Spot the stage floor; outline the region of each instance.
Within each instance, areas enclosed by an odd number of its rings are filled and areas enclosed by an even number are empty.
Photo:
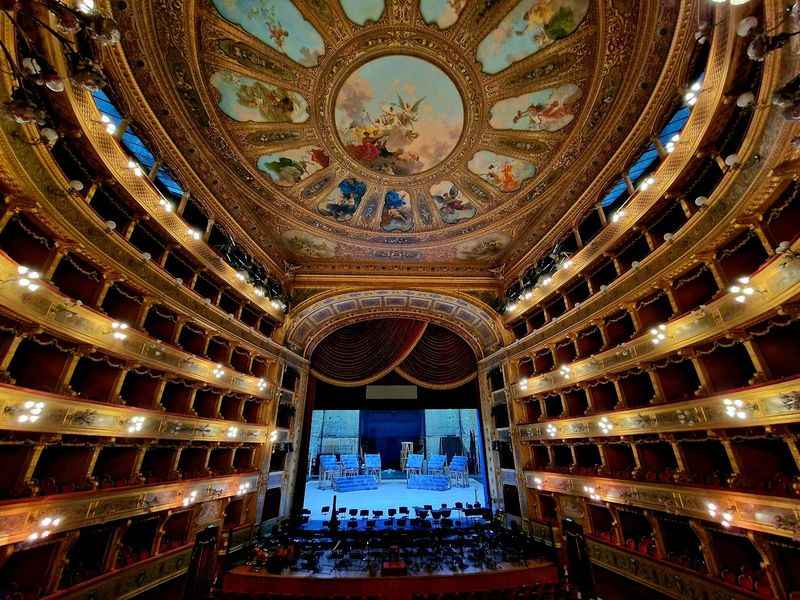
[[[337,493],[337,508],[342,507],[375,510],[384,510],[385,515],[388,508],[423,506],[428,503],[437,509],[443,502],[452,507],[456,502],[473,503],[477,501],[486,507],[484,485],[474,480],[470,480],[470,487],[454,487],[449,490],[443,491],[408,489],[405,480],[384,480],[376,490],[351,491]],[[334,492],[327,486],[323,489],[319,489],[317,480],[306,483],[304,507],[312,511],[311,520],[322,520],[321,507],[332,505]]]

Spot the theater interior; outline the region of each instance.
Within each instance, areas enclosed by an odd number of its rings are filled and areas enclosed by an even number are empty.
[[[789,0],[0,0],[0,600],[258,599],[277,600],[800,599],[800,2]]]

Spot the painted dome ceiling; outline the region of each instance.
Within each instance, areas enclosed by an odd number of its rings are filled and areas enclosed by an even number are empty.
[[[622,150],[636,151],[647,132],[647,122],[659,114],[657,87],[669,63],[678,17],[676,3],[615,0],[135,0],[111,4],[124,32],[124,60],[116,71],[135,81],[144,98],[129,92],[127,102],[149,104],[151,136],[176,156],[173,167],[236,220],[269,253],[292,264],[323,270],[365,269],[365,265],[389,263],[411,269],[479,270],[514,261],[579,203],[598,174],[611,179],[609,161]],[[635,146],[630,138],[639,129]]]

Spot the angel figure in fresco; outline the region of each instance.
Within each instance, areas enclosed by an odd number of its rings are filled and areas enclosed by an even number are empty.
[[[276,14],[274,6],[263,6],[254,6],[250,11],[249,16],[254,19],[263,18],[266,24],[269,35],[275,44],[276,48],[284,53],[284,42],[290,33],[282,26]]]
[[[464,199],[458,187],[452,184],[449,189],[433,196],[434,202],[438,208],[443,221],[448,224],[452,224],[472,218],[476,214],[476,209],[469,201]]]
[[[532,103],[523,110],[518,110],[513,119],[513,123],[517,123],[523,119],[527,119],[528,123],[528,128],[533,130],[546,129],[544,130],[556,129],[572,120],[575,115],[576,104],[581,95],[579,89],[577,93],[565,98],[554,98],[547,104]]]
[[[286,156],[281,156],[273,160],[264,162],[262,168],[269,173],[277,183],[284,185],[292,185],[301,181],[304,177],[321,168],[327,167],[330,162],[330,158],[322,149],[314,148],[308,154],[308,158],[296,159]]]
[[[386,193],[384,201],[384,209],[381,221],[383,230],[389,232],[399,231],[406,232],[412,228],[413,224],[413,218],[411,212],[407,193],[391,190]]]
[[[366,191],[366,184],[354,178],[348,178],[341,181],[334,192],[323,201],[319,208],[321,213],[334,218],[338,221],[346,221],[350,220],[357,209]]]
[[[490,164],[484,178],[494,185],[503,192],[508,192],[516,190],[521,183],[516,178],[513,171],[513,167],[511,163],[506,163],[498,169],[494,164]]]
[[[523,23],[521,28],[514,31],[517,36],[524,36],[534,32],[534,38],[538,45],[543,46],[569,35],[576,27],[576,19],[574,11],[566,5],[556,8],[557,0],[540,0],[532,5],[523,15],[522,19]]]
[[[267,122],[290,122],[296,107],[294,102],[287,92],[279,88],[265,85],[259,82],[255,82],[251,85],[242,84],[237,91],[237,99],[242,106],[257,109]]]
[[[406,151],[406,147],[419,137],[419,133],[414,129],[419,116],[419,109],[425,98],[421,98],[412,104],[405,101],[398,93],[398,101],[389,103],[381,107],[381,114],[374,119],[365,111],[358,120],[354,119],[348,129],[348,152],[356,159],[379,171],[394,175],[409,175],[420,169],[419,156]]]

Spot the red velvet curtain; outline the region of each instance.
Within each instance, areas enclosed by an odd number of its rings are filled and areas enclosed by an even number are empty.
[[[451,388],[461,385],[476,376],[476,358],[472,349],[460,336],[445,328],[430,324],[422,337],[408,356],[396,369],[400,375],[419,385],[434,388]]]
[[[362,385],[378,379],[394,368],[415,346],[426,328],[426,322],[409,319],[376,319],[343,327],[333,332],[318,345],[311,357],[311,368],[320,379],[338,385]]]
[[[476,375],[476,357],[470,346],[456,334],[445,328],[414,319],[386,318],[367,321],[343,327],[333,332],[318,345],[311,357],[311,368],[314,375],[322,380],[335,385],[348,386],[366,385],[379,379],[393,370],[408,380],[423,387],[444,389],[458,387]]]

